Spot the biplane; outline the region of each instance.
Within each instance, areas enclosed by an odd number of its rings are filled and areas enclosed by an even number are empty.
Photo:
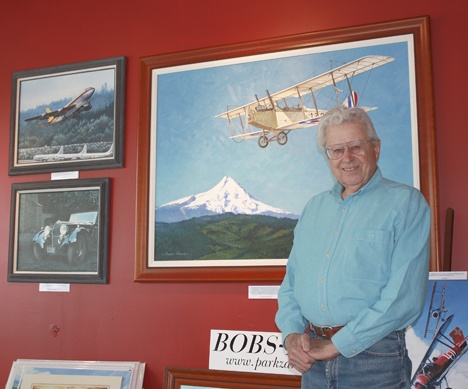
[[[49,124],[53,124],[67,118],[72,115],[76,115],[82,112],[90,110],[92,106],[89,100],[95,92],[95,88],[91,87],[88,87],[78,96],[61,108],[53,111],[48,108],[44,114],[24,119],[27,121],[32,121],[37,120],[42,122],[46,122]]]
[[[412,379],[412,384],[415,389],[433,389],[440,388],[449,371],[467,350],[467,337],[464,336],[463,332],[459,327],[455,327],[449,334],[450,338],[444,334],[449,327],[454,315],[450,315],[442,324],[436,333],[429,347]],[[446,349],[446,351],[437,355],[436,350],[439,346]]]
[[[227,111],[216,116],[229,120],[230,138],[234,140],[240,140],[257,138],[258,145],[262,148],[267,147],[270,142],[275,141],[280,145],[285,145],[288,140],[288,134],[293,130],[301,129],[317,125],[327,109],[320,109],[316,96],[317,92],[325,87],[332,86],[336,101],[336,105],[343,104],[350,107],[358,106],[358,95],[351,85],[351,79],[360,74],[394,61],[394,58],[387,56],[366,56],[337,67],[273,94],[266,90],[266,97],[260,98],[255,94],[256,100],[248,104]],[[339,83],[346,85],[346,98],[340,97]],[[306,96],[311,98],[311,106],[307,108],[303,101]],[[362,107],[368,112],[376,107]],[[235,126],[241,129],[236,131]]]

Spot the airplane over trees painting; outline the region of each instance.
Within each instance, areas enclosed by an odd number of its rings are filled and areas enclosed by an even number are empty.
[[[12,111],[10,157],[10,174],[20,174],[70,170],[73,165],[81,170],[122,166],[123,138],[125,56],[107,59],[13,73]]]

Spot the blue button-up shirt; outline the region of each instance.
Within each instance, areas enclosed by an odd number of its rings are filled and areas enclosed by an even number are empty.
[[[357,192],[342,199],[342,186],[337,182],[331,190],[313,197],[307,204],[295,229],[293,246],[286,268],[286,275],[281,285],[278,297],[279,309],[276,316],[276,322],[285,339],[290,333],[303,333],[309,322],[321,326],[346,326],[332,337],[332,341],[343,356],[351,357],[364,350],[393,331],[404,329],[418,318],[423,308],[429,269],[430,239],[430,209],[422,194],[415,188],[385,179],[378,168],[371,180]]]

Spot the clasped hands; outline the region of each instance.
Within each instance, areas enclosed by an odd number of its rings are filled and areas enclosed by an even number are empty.
[[[316,338],[311,338],[306,334],[293,333],[287,336],[285,343],[288,354],[289,364],[301,373],[303,373],[310,369],[313,364],[318,360],[329,360],[339,355],[340,353],[331,340]]]

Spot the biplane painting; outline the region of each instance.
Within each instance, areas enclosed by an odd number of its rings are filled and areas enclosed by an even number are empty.
[[[468,333],[468,312],[466,308],[466,299],[468,295],[468,281],[453,281],[439,280],[429,282],[428,290],[425,307],[422,315],[417,322],[408,332],[407,338],[409,354],[413,364],[412,379],[412,389],[458,389],[465,388],[468,381],[468,358],[466,354]]]
[[[355,105],[367,108],[382,141],[382,150],[379,164],[385,177],[419,187],[417,131],[413,45],[409,37],[405,36],[282,52],[156,69],[152,72],[153,110],[151,142],[154,149],[150,162],[152,181],[149,195],[155,210],[149,220],[155,231],[148,250],[154,254],[154,262],[149,258],[150,266],[174,266],[273,265],[284,264],[292,244],[292,231],[305,204],[310,197],[330,188],[334,181],[325,156],[317,147],[315,141],[317,121],[326,110],[337,104]]]

